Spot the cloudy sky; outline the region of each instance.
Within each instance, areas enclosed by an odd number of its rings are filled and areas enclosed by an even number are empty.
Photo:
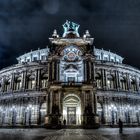
[[[67,19],[75,22],[80,24],[80,32],[82,36],[86,29],[89,29],[90,33],[95,39],[95,46],[98,48],[103,48],[111,51],[120,55],[125,58],[124,62],[130,65],[140,68],[140,0],[0,0],[0,68],[1,68],[17,63],[15,58],[31,50],[34,50],[38,48],[44,48],[48,43],[48,37],[50,37],[54,29],[57,29],[59,34],[62,35],[63,31],[62,25]]]

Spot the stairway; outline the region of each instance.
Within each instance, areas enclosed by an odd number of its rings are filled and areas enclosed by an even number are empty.
[[[67,126],[63,126],[63,128],[70,129],[81,129],[83,127],[80,125],[65,125]]]

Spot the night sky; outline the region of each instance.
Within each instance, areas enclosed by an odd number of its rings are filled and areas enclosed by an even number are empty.
[[[31,50],[35,50],[39,48],[45,48],[48,43],[48,37],[51,36],[54,29],[57,29],[59,34],[62,35],[63,31],[62,25],[66,20],[70,20],[79,24],[80,24],[79,33],[80,31],[81,37],[87,28],[95,39],[95,43],[96,48],[104,48],[105,50],[109,50],[120,55],[125,58],[124,63],[131,65],[140,69],[140,0],[0,0],[0,68],[1,68],[17,63],[16,58],[17,57]]]

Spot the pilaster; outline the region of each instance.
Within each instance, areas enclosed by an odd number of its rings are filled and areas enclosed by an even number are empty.
[[[13,71],[10,84],[10,91],[13,91],[14,89],[13,90],[14,86],[14,77],[15,75]]]
[[[22,72],[22,89],[25,90],[26,88],[26,82],[27,70],[26,70]]]
[[[127,84],[127,88],[129,92],[131,90],[130,77],[128,73],[126,75]]]

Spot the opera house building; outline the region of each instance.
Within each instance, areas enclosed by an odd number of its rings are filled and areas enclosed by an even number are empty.
[[[117,54],[101,49],[94,48],[94,38],[91,37],[87,29],[82,37],[78,31],[79,25],[73,22],[67,21],[63,25],[64,33],[60,37],[55,29],[50,39],[49,37],[49,45],[43,49],[39,49],[22,55],[17,58],[18,63],[0,70],[0,127],[17,127],[21,126],[44,127],[56,127],[63,124],[64,120],[65,120],[67,126],[71,125],[76,126],[82,126],[86,128],[94,128],[111,125],[118,125],[118,120],[121,119],[126,126],[138,126],[140,123],[140,70],[128,65],[123,64],[123,58]]]

